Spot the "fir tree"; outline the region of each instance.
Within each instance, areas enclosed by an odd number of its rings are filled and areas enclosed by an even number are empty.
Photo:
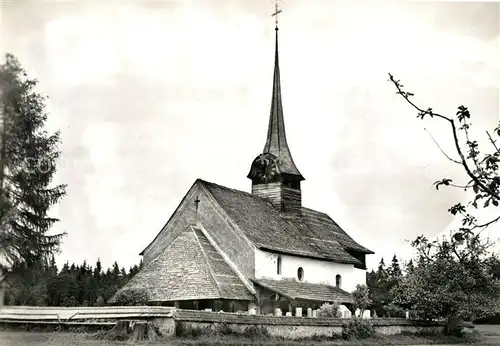
[[[400,267],[399,262],[396,256],[397,255],[394,255],[391,263],[391,267],[389,268],[389,272],[392,279],[398,279],[402,277],[402,272]]]
[[[96,266],[94,270],[94,277],[99,280],[100,280],[102,270],[102,266],[99,257],[96,263]]]
[[[56,164],[60,154],[58,147],[59,141],[59,133],[49,134],[43,129],[47,116],[44,97],[35,91],[37,81],[29,79],[15,57],[8,54],[5,62],[0,68],[0,194],[0,249],[11,268],[15,267],[17,263],[24,262],[35,265],[38,259],[47,259],[56,251],[64,234],[49,235],[51,225],[60,220],[47,216],[48,209],[58,202],[65,194],[65,185],[51,186],[51,182],[56,170]]]
[[[385,265],[384,258],[381,258],[376,274],[377,274],[379,280],[384,278],[386,275],[386,270]]]
[[[414,265],[412,259],[409,259],[411,260],[407,263],[406,268],[406,272],[408,273],[412,273],[410,272],[414,269]]]

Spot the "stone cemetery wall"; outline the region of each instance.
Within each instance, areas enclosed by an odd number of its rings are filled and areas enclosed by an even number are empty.
[[[186,310],[176,310],[173,315],[175,322],[177,336],[192,335],[205,332],[209,330],[216,331],[224,329],[243,334],[250,327],[256,329],[264,327],[271,336],[281,337],[289,339],[295,339],[319,336],[331,337],[333,333],[342,334],[343,325],[350,319],[324,318],[281,316],[267,316],[247,314],[241,314]],[[412,333],[439,333],[443,331],[444,327],[443,323],[433,322],[414,321],[406,319],[392,318],[378,318],[369,320],[374,326],[376,333],[384,335],[393,335],[405,332]]]

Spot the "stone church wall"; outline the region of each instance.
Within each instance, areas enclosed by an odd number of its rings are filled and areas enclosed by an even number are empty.
[[[341,275],[341,288],[346,291],[350,292],[354,290],[357,284],[366,284],[366,274],[365,270],[354,268],[355,265],[338,263],[288,255],[280,255],[256,249],[255,252],[255,271],[256,279],[261,278],[265,278],[277,280],[284,278],[297,279],[298,268],[302,266],[304,275],[303,282],[327,284],[334,286],[336,285],[336,275]],[[277,256],[281,256],[281,275],[277,275]]]

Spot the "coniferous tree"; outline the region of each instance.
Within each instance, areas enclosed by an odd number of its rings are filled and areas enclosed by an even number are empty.
[[[100,260],[99,257],[96,263],[96,266],[94,270],[94,277],[99,280],[101,276],[102,269],[102,265]]]
[[[384,259],[382,258],[381,257],[377,271],[377,275],[381,278],[385,276],[386,272]]]
[[[389,269],[389,273],[390,275],[393,280],[395,279],[396,280],[402,277],[402,272],[400,267],[399,262],[396,256],[397,255],[394,255],[392,260],[391,265]]]
[[[49,134],[43,129],[47,116],[44,97],[35,91],[37,81],[29,79],[15,57],[7,54],[5,63],[0,66],[0,208],[0,250],[11,268],[23,261],[38,267],[38,259],[46,259],[58,249],[63,234],[49,235],[50,228],[58,220],[47,215],[49,208],[58,202],[65,194],[65,185],[51,186],[51,182],[56,170],[56,164],[60,154],[58,147],[59,141],[59,133]]]
[[[413,261],[411,258],[410,261],[407,263],[406,268],[406,272],[409,273],[414,269],[414,266]]]
[[[140,270],[138,265],[132,266],[128,272],[123,268],[116,274],[119,267],[116,262],[103,273],[101,264],[98,260],[94,269],[84,261],[81,265],[65,263],[58,273],[54,258],[47,261],[39,261],[29,266],[25,263],[18,263],[17,274],[13,283],[13,287],[8,293],[7,304],[63,306],[102,306],[110,298]]]

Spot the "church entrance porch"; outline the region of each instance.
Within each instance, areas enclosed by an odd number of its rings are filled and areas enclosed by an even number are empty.
[[[259,279],[254,281],[257,292],[257,313],[265,315],[276,315],[279,308],[282,315],[290,314],[295,317],[298,313],[302,316],[307,316],[312,317],[312,311],[319,309],[322,304],[335,302],[346,306],[352,313],[353,309],[352,305],[353,301],[351,294],[337,287],[323,284],[317,284],[301,282],[290,280],[279,280]]]

